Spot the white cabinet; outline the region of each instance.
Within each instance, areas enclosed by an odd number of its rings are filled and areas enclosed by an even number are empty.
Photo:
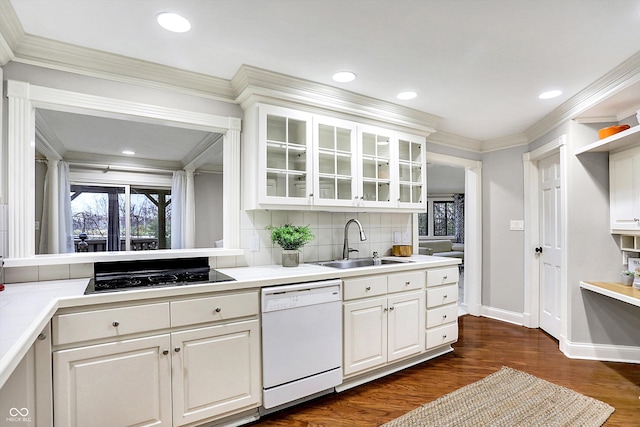
[[[179,426],[218,419],[257,407],[261,401],[258,301],[257,290],[216,295],[206,297],[100,309],[82,312],[64,312],[54,316],[54,409],[56,425],[83,426],[137,425],[142,426],[170,425]]]
[[[51,340],[49,324],[46,326],[0,390],[0,425],[16,425],[21,426],[48,427],[53,425],[52,402]]]
[[[458,326],[457,322],[458,312],[457,300],[458,296],[458,283],[459,275],[457,266],[427,270],[426,307],[426,314],[425,349],[429,350],[444,345],[448,345],[458,340]]]
[[[620,232],[640,232],[640,148],[635,148],[610,155],[609,165],[610,181],[610,213],[611,229],[613,233]]]
[[[425,301],[424,286],[425,280],[424,271],[372,276],[344,280],[344,373],[346,377],[379,367],[424,352],[424,331]]]
[[[426,209],[426,181],[424,148],[426,141],[423,137],[318,114],[312,114],[292,109],[256,103],[245,110],[246,126],[242,153],[243,161],[243,203],[243,209],[278,208],[285,209],[295,207],[302,209],[348,208],[353,210],[367,208],[380,209],[401,209],[405,211],[417,211]]]

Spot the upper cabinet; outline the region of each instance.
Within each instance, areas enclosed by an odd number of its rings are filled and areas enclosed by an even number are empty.
[[[256,103],[246,110],[245,121],[246,125],[243,146],[243,209],[289,209],[293,207],[300,209],[358,210],[368,209],[381,210],[423,211],[426,207],[425,138],[384,128],[292,109]]]
[[[612,233],[633,234],[640,233],[640,147],[627,150],[610,155],[609,159],[610,189],[610,213],[611,229]]]

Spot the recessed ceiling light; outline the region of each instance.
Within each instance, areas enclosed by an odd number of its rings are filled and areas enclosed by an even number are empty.
[[[551,99],[560,96],[562,93],[562,91],[558,90],[552,90],[540,94],[539,97],[539,99]]]
[[[417,97],[417,93],[410,91],[406,91],[408,92],[402,92],[397,95],[397,98],[401,100],[409,100]]]
[[[157,22],[164,28],[170,31],[180,33],[189,31],[191,29],[191,25],[189,21],[185,18],[177,14],[169,12],[162,12],[157,15]]]
[[[123,150],[121,153],[125,155],[135,155],[135,151],[129,150]]]
[[[339,82],[348,82],[352,81],[356,78],[356,74],[354,72],[348,71],[341,71],[336,73],[332,76],[332,77],[334,81]]]

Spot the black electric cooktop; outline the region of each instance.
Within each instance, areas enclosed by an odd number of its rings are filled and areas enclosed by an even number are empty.
[[[236,279],[209,267],[207,258],[186,258],[180,259],[145,260],[135,261],[107,262],[94,264],[94,276],[85,290],[85,295],[106,292],[127,291],[127,290],[209,283],[232,281]]]

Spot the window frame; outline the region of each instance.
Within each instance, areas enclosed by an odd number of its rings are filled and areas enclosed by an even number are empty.
[[[453,195],[449,196],[449,195],[444,196],[439,196],[427,197],[427,211],[418,215],[427,215],[427,235],[419,235],[419,240],[449,239],[450,240],[455,239],[455,235],[434,236],[433,211],[434,202],[452,202],[452,204],[454,200]],[[418,234],[420,231],[418,229]]]

